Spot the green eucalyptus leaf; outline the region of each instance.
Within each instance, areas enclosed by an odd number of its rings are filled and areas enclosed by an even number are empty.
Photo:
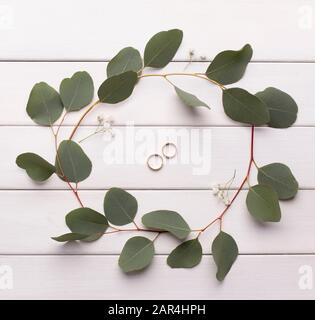
[[[16,163],[20,168],[25,169],[28,176],[35,181],[44,181],[48,179],[56,170],[54,166],[41,157],[36,154],[32,153],[24,153],[19,155],[16,159]]]
[[[68,233],[60,236],[54,237],[52,237],[52,239],[58,242],[65,242],[72,241],[83,240],[88,237],[87,236],[82,234],[74,233]]]
[[[136,84],[138,80],[137,72],[132,71],[128,71],[118,75],[110,77],[103,82],[100,87],[98,91],[98,96],[100,101],[105,103],[114,104],[122,101],[126,99],[131,95]]]
[[[281,163],[272,163],[261,167],[258,170],[258,175],[257,177],[259,184],[266,185],[270,186],[277,192],[279,199],[284,200],[289,199],[294,197],[298,191],[298,183],[292,173],[289,167]]]
[[[233,237],[226,233],[221,231],[214,240],[212,244],[212,252],[213,258],[217,266],[216,279],[222,282],[230,270],[238,255],[238,247]]]
[[[291,126],[295,122],[297,117],[298,107],[296,103],[291,96],[284,92],[278,89],[272,87],[268,87],[263,91],[256,93],[256,96],[265,103],[269,111],[270,115],[270,120],[267,124],[271,127],[278,128],[287,128]]]
[[[271,187],[263,185],[255,185],[249,189],[246,200],[247,207],[251,215],[258,220],[262,222],[279,222],[281,218],[281,212],[279,204],[278,197],[277,193]]]
[[[173,30],[163,31],[156,34],[149,40],[145,48],[144,55],[144,63],[145,67],[162,68],[166,66],[172,59],[175,55],[182,41],[183,35],[183,31],[176,29],[171,29]]]
[[[122,270],[127,273],[130,272],[137,271],[141,270],[145,268],[151,263],[154,256],[154,251],[155,253],[153,241],[141,236],[137,236],[128,240],[125,245],[120,255],[119,260],[119,265]]]
[[[245,72],[247,66],[252,57],[253,52],[251,46],[247,43],[243,48],[237,51],[230,50],[224,51],[218,54],[211,63],[207,69],[206,74],[208,78],[216,81],[221,84],[225,85],[237,82],[242,78]]]
[[[142,217],[142,222],[146,227],[161,231],[167,231],[179,239],[183,239],[187,237],[191,231],[190,227],[188,225],[184,219],[176,212],[167,210],[158,210],[156,211],[150,212],[146,214]]]
[[[53,88],[43,81],[39,83],[35,84],[31,91],[28,101],[26,110],[31,119],[36,123],[40,125],[50,126],[60,117],[63,111],[63,105],[58,92]]]
[[[90,160],[79,145],[71,140],[65,140],[60,143],[55,161],[56,171],[60,178],[73,182],[78,183],[86,179],[90,175],[92,168],[92,164]],[[66,179],[63,177],[65,175]]]
[[[93,81],[90,75],[84,71],[76,72],[71,78],[67,78],[62,81],[60,85],[60,96],[62,101],[65,108],[68,112],[77,111],[88,105],[92,101],[94,93],[94,88]]]
[[[208,105],[202,101],[197,97],[194,95],[184,91],[179,88],[175,86],[174,87],[174,88],[178,96],[183,103],[189,107],[202,107],[202,106],[207,108],[210,109]]]
[[[240,88],[231,88],[223,90],[223,104],[225,113],[233,120],[243,123],[248,123],[254,125],[261,125],[265,124],[269,122],[269,112],[265,104],[259,99],[245,90]]]
[[[107,66],[107,77],[109,78],[113,76],[118,75],[127,71],[133,71],[137,73],[138,72],[142,69],[143,65],[142,59],[140,54],[139,51],[134,48],[130,47],[126,47],[120,51],[119,52],[115,57],[111,59]]]
[[[84,241],[92,241],[96,240],[102,236],[108,227],[108,223],[105,216],[90,208],[84,207],[85,208],[80,208],[73,210],[67,214],[66,218],[66,223],[69,228],[73,233],[86,235]]]
[[[170,254],[167,259],[167,264],[172,268],[190,268],[194,267],[200,263],[202,256],[202,248],[200,243],[198,239],[192,239],[194,240],[189,240],[182,243],[173,250]]]
[[[105,215],[109,221],[115,225],[119,226],[124,225],[131,223],[134,219],[136,215],[138,208],[138,204],[136,198],[129,193],[122,189],[118,188],[111,188],[106,194],[104,200],[104,209]]]

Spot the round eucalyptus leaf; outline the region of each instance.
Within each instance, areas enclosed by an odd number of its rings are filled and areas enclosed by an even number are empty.
[[[111,59],[107,66],[107,77],[109,78],[113,76],[118,75],[127,71],[133,71],[137,73],[138,72],[142,69],[143,64],[141,56],[139,52],[139,51],[132,47],[127,47],[123,49],[122,49],[116,56]]]
[[[149,40],[145,48],[144,55],[144,63],[145,67],[160,68],[164,67],[172,60],[176,53],[182,41],[183,35],[183,31],[176,29],[171,29],[173,30],[163,31],[156,34]]]
[[[167,259],[167,264],[172,268],[190,268],[194,267],[200,263],[202,256],[202,248],[200,243],[198,239],[192,239],[194,240],[189,240],[182,243],[173,250],[170,254]]]
[[[59,176],[61,178],[70,182],[78,183],[86,179],[90,175],[92,168],[92,164],[90,160],[78,144],[71,140],[65,140],[60,143],[57,154],[55,162],[56,172]],[[64,179],[63,175],[67,178]]]
[[[27,174],[32,180],[37,181],[44,181],[48,179],[56,170],[54,166],[38,155],[33,153],[24,153],[19,155],[16,159],[16,163],[20,168],[25,169]]]
[[[82,240],[86,238],[87,236],[82,234],[74,233],[68,233],[60,236],[54,237],[52,237],[52,239],[58,242],[66,242],[71,241]]]
[[[35,84],[31,91],[28,101],[26,111],[30,118],[37,124],[47,126],[51,126],[55,121],[59,119],[63,111],[63,105],[58,92],[53,88],[43,81],[39,83]]]
[[[174,211],[164,210],[158,210],[156,211],[150,212],[146,214],[142,217],[142,222],[146,227],[154,229],[161,231],[167,231],[179,239],[183,239],[187,237],[191,231],[190,227],[188,225],[184,219],[178,213]]]
[[[60,96],[62,101],[65,108],[68,112],[77,111],[88,105],[92,101],[94,93],[94,88],[93,81],[91,77],[86,71],[75,72],[71,78],[67,78],[62,81],[60,85]]]
[[[212,244],[212,252],[213,258],[217,266],[216,279],[222,282],[230,270],[236,259],[238,255],[238,247],[233,237],[226,233],[221,231],[214,240]]]
[[[138,80],[137,72],[132,71],[128,71],[118,75],[110,77],[103,82],[100,87],[98,91],[98,96],[100,101],[105,103],[114,104],[122,101],[126,99],[131,95],[136,84]]]
[[[259,168],[257,177],[259,184],[266,185],[270,186],[277,192],[279,199],[284,200],[289,199],[294,197],[298,191],[298,183],[292,173],[289,167],[281,163],[272,163],[265,166]]]
[[[240,88],[232,88],[223,90],[223,104],[225,113],[233,120],[238,122],[251,124],[254,125],[262,125],[268,123],[269,119],[269,112],[265,104],[259,99],[245,90]]]
[[[115,225],[119,226],[124,225],[131,223],[134,219],[136,215],[138,208],[138,204],[136,198],[129,193],[122,189],[118,188],[111,188],[106,194],[104,200],[104,209],[105,215],[109,221]]]
[[[145,268],[151,263],[154,256],[154,245],[152,241],[144,237],[137,236],[128,240],[123,248],[119,258],[119,265],[122,270],[127,273],[130,272],[137,271],[141,270]]]
[[[292,97],[286,93],[278,89],[272,87],[268,87],[263,91],[256,93],[256,96],[265,103],[269,111],[270,115],[270,120],[267,124],[271,127],[278,128],[287,128],[291,126],[295,122],[297,117],[298,107],[296,103]]]
[[[253,52],[251,46],[247,43],[243,48],[237,51],[230,50],[224,51],[218,54],[211,63],[208,68],[206,72],[207,77],[218,82],[219,83],[225,85],[234,83],[240,80],[243,76],[245,72],[247,66],[252,57]]]
[[[66,215],[66,223],[69,228],[73,233],[82,234],[86,236],[84,241],[92,241],[96,240],[102,236],[108,227],[108,223],[105,216],[92,209],[86,207],[84,208],[79,208],[74,210],[70,212]]]
[[[258,220],[262,222],[279,222],[281,218],[281,212],[279,204],[278,197],[277,193],[271,187],[263,185],[255,185],[249,189],[246,200],[247,207],[251,215]]]
[[[179,88],[175,86],[175,90],[178,96],[183,103],[189,107],[205,107],[209,109],[210,109],[208,105],[202,101],[197,97],[194,95],[184,91]]]

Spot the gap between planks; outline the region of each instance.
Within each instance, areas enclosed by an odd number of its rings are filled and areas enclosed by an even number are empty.
[[[53,62],[51,63],[57,62],[55,63],[64,62],[85,62],[106,63],[110,61],[110,59],[98,60],[100,59],[44,59],[12,59],[2,58],[4,59],[0,59],[0,63],[2,62],[6,63],[11,62],[15,63],[18,62],[39,62],[37,63],[44,62]],[[249,62],[252,63],[264,63],[268,64],[268,63],[272,64],[272,63],[303,64],[310,64],[315,63],[315,60],[294,60],[290,59],[292,60],[253,60]],[[208,63],[212,62],[214,60],[194,60],[192,61],[183,59],[183,60],[178,59],[178,60],[171,61],[170,63]]]
[[[190,124],[185,125],[181,124],[182,125],[174,124],[175,125],[167,124],[135,124],[131,127],[147,128],[145,127],[162,128],[174,128],[172,127],[179,128],[230,128],[241,129],[246,128],[250,129],[250,126],[242,126],[230,124],[226,125],[188,125]],[[46,127],[34,124],[0,124],[0,127],[6,128],[4,127],[12,128],[16,127],[21,128],[25,127],[30,128],[28,127],[35,128],[44,128]],[[294,125],[290,128],[311,128],[315,127],[315,123],[314,125]],[[130,127],[130,125],[126,124],[114,124],[110,127],[117,128],[123,128]],[[95,128],[99,125],[90,125],[80,124],[80,128]],[[60,128],[71,128],[75,126],[75,122],[74,124],[62,124]],[[257,126],[256,129],[277,129],[275,128],[271,128],[267,126]],[[59,127],[58,124],[52,126],[55,128]]]
[[[115,254],[110,253],[98,254],[92,253],[94,254],[80,254],[72,253],[74,254],[69,253],[65,254],[24,254],[26,253],[20,254],[15,253],[13,254],[1,254],[0,252],[0,258],[6,257],[7,256],[11,257],[13,256],[26,257],[30,257],[34,256],[35,257],[39,256],[48,257],[52,256],[63,257],[76,256],[80,256],[85,257],[83,256],[93,257],[93,256],[97,257],[101,256],[108,257],[117,257],[121,255],[119,253]],[[313,253],[239,253],[238,256],[252,256],[250,257],[273,256],[279,257],[288,256],[292,256],[301,257],[299,256],[308,257],[314,257],[315,260],[315,252]],[[170,254],[161,254],[155,253],[154,256],[165,257],[166,257]],[[205,257],[208,256],[212,256],[212,254],[203,254],[201,255]]]
[[[212,189],[211,187],[190,188],[142,188],[136,187],[138,188],[125,188],[126,190],[139,191],[170,191],[168,190],[175,191],[211,191]],[[64,188],[51,188],[47,189],[39,188],[28,189],[24,188],[9,188],[11,189],[4,188],[0,188],[0,191],[12,192],[19,191],[63,191],[67,192],[68,191],[72,192],[72,190]],[[110,189],[108,188],[92,188],[94,189],[88,188],[79,188],[78,191],[107,191]],[[232,187],[228,189],[231,190],[237,190],[237,188]],[[245,187],[241,190],[245,190],[249,188]],[[314,189],[305,189],[306,190],[315,190],[315,186]],[[299,189],[299,190],[303,190],[303,189]]]

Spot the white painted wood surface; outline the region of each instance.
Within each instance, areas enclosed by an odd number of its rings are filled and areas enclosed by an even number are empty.
[[[299,286],[301,266],[315,267],[315,222],[313,206],[315,183],[315,114],[314,110],[315,56],[314,26],[308,27],[308,14],[315,10],[315,1],[281,0],[165,1],[142,0],[105,2],[101,0],[83,1],[79,0],[44,2],[37,0],[22,1],[10,0],[0,4],[0,32],[0,154],[0,265],[10,265],[13,271],[15,287],[11,290],[0,290],[0,299],[159,299],[315,299],[315,289],[303,290]],[[215,266],[209,253],[211,240],[217,231],[217,225],[201,236],[205,256],[201,264],[193,270],[172,270],[165,265],[166,254],[176,245],[176,241],[166,235],[161,236],[156,247],[158,255],[150,268],[143,273],[126,277],[117,266],[118,254],[127,238],[126,234],[112,235],[90,244],[79,243],[63,245],[53,242],[49,237],[65,232],[64,216],[68,211],[77,207],[74,197],[56,177],[45,184],[35,184],[14,164],[17,154],[27,151],[37,152],[53,162],[53,142],[48,129],[35,126],[26,114],[25,108],[29,92],[35,82],[45,81],[57,88],[61,80],[80,70],[87,70],[93,77],[96,88],[105,79],[106,62],[122,47],[132,45],[143,51],[146,42],[155,32],[176,27],[184,30],[184,41],[175,59],[164,71],[204,71],[209,62],[195,62],[187,66],[188,50],[195,49],[197,61],[204,54],[210,61],[220,50],[240,48],[244,43],[251,43],[254,49],[254,56],[243,79],[235,85],[245,88],[254,93],[268,86],[275,86],[291,94],[299,105],[298,119],[294,127],[287,130],[264,128],[256,129],[255,155],[258,163],[284,162],[290,166],[300,183],[301,190],[295,200],[281,203],[283,219],[279,224],[259,225],[249,217],[244,201],[246,191],[242,192],[224,220],[224,228],[237,239],[241,255],[224,283],[220,285],[215,279]],[[136,124],[135,134],[153,137],[141,145],[141,141],[130,147],[130,154],[138,153],[140,162],[107,165],[104,161],[104,153],[111,144],[101,136],[93,137],[82,144],[94,164],[92,176],[81,185],[83,202],[96,209],[102,210],[102,200],[107,188],[114,186],[126,187],[139,199],[138,223],[143,213],[163,207],[181,212],[192,228],[201,226],[222,210],[222,205],[211,194],[209,188],[213,182],[224,182],[232,176],[234,168],[238,171],[233,187],[237,186],[244,175],[248,161],[249,129],[229,120],[223,113],[220,94],[218,89],[199,79],[173,78],[179,86],[196,94],[211,105],[211,111],[202,110],[192,113],[180,104],[164,79],[148,78],[140,82],[131,98],[126,102],[113,106],[102,105],[88,117],[76,136],[77,141],[93,131],[98,113],[114,116],[116,136],[113,145],[125,144],[126,123]],[[167,129],[171,129],[177,135],[184,132],[186,135],[179,144],[180,157],[194,143],[186,133],[199,132],[198,143],[205,146],[199,160],[210,166],[210,171],[202,175],[196,174],[196,159],[183,163],[167,163],[161,172],[153,173],[142,163],[151,152],[159,151],[166,138],[155,139]],[[66,121],[61,133],[66,138],[79,115],[73,113]],[[256,182],[254,169],[251,181]]]
[[[253,255],[249,256],[240,256],[224,282],[220,284],[215,278],[215,266],[211,257],[204,256],[202,262],[194,270],[180,269],[170,269],[166,264],[164,256],[155,256],[151,266],[142,274],[124,275],[117,266],[117,256],[0,256],[0,263],[11,266],[15,276],[12,290],[0,291],[0,299],[111,299],[115,300],[124,299],[208,299],[284,299],[314,299],[314,290],[301,289],[299,283],[301,267],[306,266],[315,267],[315,261],[314,256],[307,255],[299,256],[287,256],[283,255],[267,256]]]
[[[119,0],[111,2],[100,0],[93,0],[87,4],[85,0],[59,0],[49,3],[38,0],[21,1],[17,0],[5,1],[11,8],[12,23],[1,32],[0,57],[4,59],[77,60],[102,60],[110,58],[123,47],[131,45],[143,50],[148,39],[155,33],[166,29],[179,28],[185,31],[185,37],[176,59],[187,59],[189,49],[194,48],[198,56],[203,55],[211,58],[221,50],[240,47],[245,43],[251,43],[255,49],[255,60],[280,60],[299,60],[314,61],[315,45],[313,39],[313,29],[308,27],[305,15],[305,8],[314,9],[314,1],[288,0],[223,0],[219,1],[199,0],[190,1],[170,0],[141,0],[129,1]]]

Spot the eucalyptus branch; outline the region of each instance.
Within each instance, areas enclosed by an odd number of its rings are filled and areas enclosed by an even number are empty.
[[[226,207],[218,216],[203,228],[201,230],[199,235],[205,231],[216,222],[220,220],[220,230],[222,227],[222,221],[224,216],[231,206],[236,199],[240,192],[242,190],[245,183],[248,179],[250,174],[251,168],[254,161],[254,131],[255,127],[253,125],[251,128],[251,133],[250,152],[250,158],[248,167],[246,175],[237,190],[235,194],[228,205]]]
[[[61,126],[63,125],[63,124],[67,115],[68,115],[68,112],[65,112],[57,128],[56,134],[55,135],[57,139]],[[58,141],[57,142],[58,144]]]
[[[65,113],[59,126],[56,133],[55,134],[51,125],[51,129],[54,137],[54,143],[56,155],[56,160],[59,168],[61,173],[60,178],[64,180],[67,184],[70,189],[71,190],[78,201],[81,207],[83,208],[84,206],[78,192],[78,184],[76,184],[76,188],[73,188],[73,187],[64,173],[61,162],[60,157],[58,150],[58,136],[60,129],[62,123],[67,113]]]
[[[206,77],[206,74],[200,73],[192,73],[180,72],[178,73],[173,73],[155,74],[144,74],[139,76],[140,80],[141,78],[152,77],[161,77],[165,78],[173,76],[185,76],[194,77],[206,80],[211,83],[219,87],[223,90],[227,89],[226,88],[225,86],[214,80]]]
[[[157,230],[141,228],[137,228],[123,229],[119,229],[115,228],[114,231],[107,231],[103,233],[104,235],[109,234],[111,234],[121,232],[152,232],[154,233],[159,232]]]
[[[239,50],[230,50],[219,53],[212,61],[205,72],[142,73],[147,68],[163,68],[173,59],[181,43],[183,35],[182,30],[174,29],[161,32],[153,36],[146,45],[143,58],[138,50],[128,47],[121,50],[107,65],[107,78],[98,89],[98,100],[92,103],[94,92],[94,84],[90,75],[84,71],[77,72],[71,77],[61,81],[59,92],[44,82],[37,83],[31,91],[26,110],[31,119],[39,125],[49,126],[53,134],[56,154],[53,165],[38,155],[29,152],[19,155],[16,160],[17,165],[26,171],[27,175],[35,181],[45,181],[55,174],[66,183],[75,196],[80,206],[66,215],[65,220],[70,232],[54,238],[57,242],[78,241],[95,241],[103,236],[122,232],[157,233],[153,240],[143,236],[132,237],[126,243],[120,255],[119,265],[124,272],[131,272],[147,268],[153,259],[155,242],[162,233],[167,233],[182,241],[168,256],[167,263],[171,268],[190,268],[199,264],[202,258],[202,248],[198,237],[218,221],[220,225],[220,231],[212,243],[211,253],[217,266],[216,278],[222,282],[238,256],[238,246],[232,236],[223,231],[223,220],[226,214],[238,197],[247,181],[249,188],[246,198],[246,207],[253,218],[261,222],[278,222],[281,217],[280,200],[292,199],[298,191],[298,183],[289,168],[281,163],[273,163],[259,167],[254,158],[254,141],[255,127],[263,125],[275,128],[288,128],[296,121],[298,108],[293,98],[281,90],[270,87],[260,92],[253,94],[241,88],[231,88],[225,87],[236,82],[242,78],[251,59],[253,52],[251,46],[247,44]],[[231,200],[225,198],[225,208],[203,228],[192,229],[180,214],[171,210],[157,210],[143,214],[141,221],[143,227],[134,222],[138,209],[137,199],[131,194],[121,188],[110,188],[105,195],[103,204],[104,214],[84,206],[78,192],[78,184],[89,177],[92,170],[92,163],[80,146],[73,139],[78,129],[87,115],[101,103],[115,104],[125,100],[131,96],[135,87],[142,78],[157,77],[164,78],[174,89],[175,93],[185,108],[210,107],[194,95],[179,88],[169,79],[176,76],[182,76],[202,79],[221,88],[224,113],[232,120],[251,126],[250,153],[248,166],[246,174]],[[69,139],[58,143],[58,135],[68,113],[85,109],[71,132]],[[257,170],[257,184],[252,186],[248,183],[253,163]],[[60,122],[55,133],[53,125],[60,117]],[[119,226],[134,224],[132,228],[123,229]],[[195,238],[186,240],[192,233]],[[227,188],[233,183],[234,176]]]
[[[139,75],[138,77],[139,79],[149,77],[160,77],[165,78],[168,82],[174,86],[172,82],[167,79],[167,77],[176,76],[189,76],[198,78],[203,79],[219,87],[223,90],[227,89],[223,85],[216,81],[208,78],[202,73],[166,73],[164,74],[147,74]],[[70,135],[69,140],[73,139],[74,136],[80,125],[84,119],[97,105],[101,103],[101,101],[97,100],[85,111],[78,121]]]
[[[83,114],[75,126],[71,133],[69,137],[69,140],[72,140],[77,130],[84,119],[99,103],[100,105],[100,101],[98,100],[94,102]]]

